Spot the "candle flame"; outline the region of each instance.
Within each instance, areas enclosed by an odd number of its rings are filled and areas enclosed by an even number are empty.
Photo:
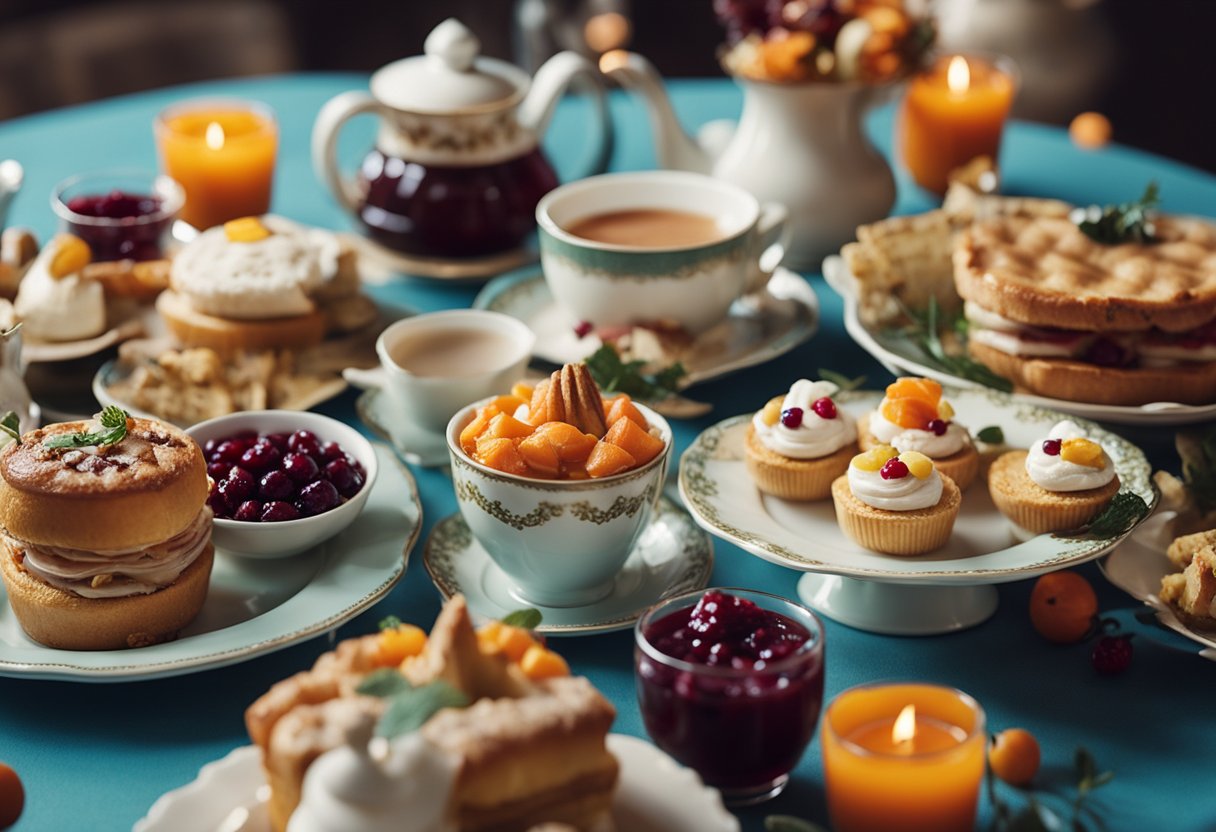
[[[225,136],[223,128],[221,124],[217,122],[212,122],[208,124],[205,133],[205,141],[207,146],[213,150],[220,150],[225,145]]]
[[[968,63],[962,55],[951,58],[947,71],[947,86],[952,93],[962,93],[967,91],[970,85],[971,75]]]
[[[916,736],[916,716],[914,704],[909,704],[901,710],[894,723],[892,730],[892,742],[897,745],[910,741]]]

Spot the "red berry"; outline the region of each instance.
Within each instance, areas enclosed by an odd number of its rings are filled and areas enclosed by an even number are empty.
[[[909,475],[909,470],[906,464],[896,457],[888,460],[880,470],[880,475],[884,480],[901,479]]]
[[[781,421],[784,426],[791,429],[795,429],[802,425],[803,417],[803,412],[802,408],[796,407],[792,407],[783,411],[781,415]]]
[[[1103,675],[1116,675],[1126,670],[1130,665],[1133,655],[1133,649],[1130,635],[1102,636],[1096,644],[1092,653],[1091,660],[1096,671]]]
[[[932,419],[927,424],[926,429],[938,436],[942,436],[946,434],[948,427],[948,422],[941,419]]]
[[[577,323],[574,328],[575,336],[581,339],[585,337],[591,333],[593,329],[593,325],[588,321],[583,320]]]
[[[812,410],[823,419],[828,420],[837,418],[837,410],[833,400],[828,397],[823,397],[814,401],[812,405]]]
[[[1042,447],[1044,454],[1051,456],[1058,456],[1061,451],[1062,444],[1061,440],[1055,439],[1048,439],[1043,442]]]

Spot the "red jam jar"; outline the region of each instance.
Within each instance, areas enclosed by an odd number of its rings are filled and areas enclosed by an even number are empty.
[[[677,760],[697,771],[706,783],[719,789],[729,805],[748,805],[779,795],[813,736],[822,705],[824,678],[824,637],[821,623],[810,610],[786,599],[758,591],[730,588],[705,590],[668,599],[647,611],[635,626],[635,675],[640,709],[645,727],[657,745]]]
[[[176,181],[166,176],[137,170],[120,170],[79,175],[61,182],[52,192],[51,205],[61,221],[62,230],[81,238],[89,245],[94,261],[111,261],[127,259],[141,261],[162,259],[171,236],[172,226],[184,202],[184,192]]]

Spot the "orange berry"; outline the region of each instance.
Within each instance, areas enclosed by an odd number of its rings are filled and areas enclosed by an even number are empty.
[[[520,668],[528,679],[535,680],[570,675],[569,666],[561,656],[553,651],[534,643],[527,649],[520,662]]]
[[[0,762],[0,829],[6,829],[16,823],[23,811],[25,799],[24,789],[18,774],[9,766]]]
[[[1098,602],[1095,592],[1087,580],[1075,571],[1060,571],[1044,575],[1037,580],[1031,593],[1029,613],[1032,625],[1039,634],[1050,641],[1058,643],[1074,643],[1080,640],[1090,631],[1098,611]]]
[[[53,278],[59,279],[80,271],[91,262],[92,256],[91,250],[87,243],[82,239],[70,234],[59,234],[51,243],[58,246],[47,267],[48,271]]]
[[[883,401],[880,408],[882,416],[890,422],[903,428],[924,430],[930,421],[938,418],[938,411],[935,403],[921,398],[888,398]]]
[[[523,628],[507,625],[503,625],[498,629],[497,640],[498,649],[510,660],[517,662],[521,660],[528,650],[538,644],[530,631]]]
[[[1071,122],[1069,128],[1070,137],[1077,146],[1084,149],[1095,149],[1103,147],[1110,142],[1112,135],[1112,126],[1110,121],[1102,114],[1090,111],[1079,114]]]
[[[988,750],[988,762],[993,774],[1003,781],[1012,785],[1022,787],[1029,785],[1034,778],[1040,766],[1041,754],[1039,744],[1032,734],[1022,728],[1012,728],[1000,732],[993,738]]]
[[[940,383],[932,379],[913,377],[901,377],[885,389],[886,397],[890,399],[905,398],[922,400],[936,406],[942,395],[942,389]]]
[[[407,658],[420,654],[425,646],[427,637],[425,632],[417,626],[406,624],[402,624],[394,628],[383,630],[379,633],[377,662],[385,666],[393,666],[398,665]]]

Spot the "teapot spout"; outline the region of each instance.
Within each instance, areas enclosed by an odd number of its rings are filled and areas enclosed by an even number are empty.
[[[660,168],[709,173],[714,161],[707,151],[686,134],[679,122],[663,87],[661,78],[654,66],[641,55],[621,50],[614,50],[603,55],[600,60],[600,69],[606,76],[615,80],[624,88],[640,94],[647,105],[654,135],[658,163]]]

